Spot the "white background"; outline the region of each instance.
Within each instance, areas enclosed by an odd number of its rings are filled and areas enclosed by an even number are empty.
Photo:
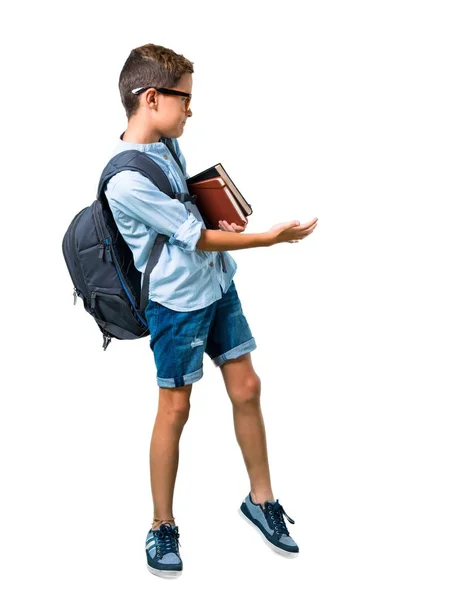
[[[200,3],[172,2],[14,3],[2,17],[2,216],[3,388],[1,408],[1,584],[3,598],[99,598],[200,597],[348,599],[451,598],[451,263],[451,23],[447,2],[349,1]],[[234,433],[231,406],[219,371],[205,354],[203,379],[193,386],[190,417],[182,435],[173,511],[180,529],[184,574],[171,583],[147,572],[144,543],[153,518],[148,455],[158,396],[154,361],[148,338],[132,342],[113,340],[105,353],[99,328],[79,303],[73,307],[72,284],[61,250],[62,238],[74,214],[94,201],[99,175],[127,124],[118,89],[119,73],[132,48],[151,42],[169,47],[194,62],[192,116],[180,141],[190,175],[221,161],[254,209],[247,232],[261,232],[282,221],[319,219],[316,231],[302,242],[235,252],[237,289],[258,347],[251,356],[260,380],[274,495],[296,523],[288,528],[300,547],[300,557],[291,561],[273,553],[236,512],[250,485]]]

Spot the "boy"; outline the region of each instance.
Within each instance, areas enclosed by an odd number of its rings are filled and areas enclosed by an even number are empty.
[[[253,369],[250,352],[257,347],[242,309],[233,279],[237,266],[228,250],[270,246],[282,242],[296,242],[310,234],[316,226],[317,218],[302,226],[296,221],[278,224],[265,233],[241,235],[246,228],[220,221],[218,230],[207,229],[196,206],[190,202],[183,203],[164,194],[144,176],[134,171],[123,171],[110,179],[105,192],[117,226],[132,251],[136,268],[143,273],[157,232],[169,236],[158,262],[151,273],[146,313],[150,334],[150,343],[157,369],[159,404],[150,446],[151,485],[154,508],[154,520],[146,538],[146,553],[149,570],[155,575],[170,577],[182,574],[182,562],[179,551],[179,530],[175,523],[172,507],[178,460],[179,439],[189,415],[191,386],[203,376],[203,355],[205,351],[220,369],[232,404],[235,430],[250,480],[250,492],[240,507],[240,514],[257,530],[272,549],[287,556],[296,557],[299,548],[290,536],[284,521],[284,509],[274,497],[270,481],[264,424],[260,407],[260,378]],[[128,125],[112,155],[128,149],[137,149],[150,155],[166,173],[176,193],[188,192],[186,162],[176,139],[182,135],[187,118],[192,116],[191,105],[193,63],[171,50],[158,45],[148,44],[132,50],[122,69],[119,80],[120,95],[127,114]],[[164,143],[159,141],[163,137],[171,138],[183,172]]]

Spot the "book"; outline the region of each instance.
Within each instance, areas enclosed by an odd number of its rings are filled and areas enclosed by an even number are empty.
[[[211,167],[186,180],[190,195],[195,196],[194,201],[204,220],[207,228],[212,229],[219,229],[218,221],[222,220],[244,226],[246,223],[246,218],[253,213],[252,206],[244,198],[225,170],[221,163]]]

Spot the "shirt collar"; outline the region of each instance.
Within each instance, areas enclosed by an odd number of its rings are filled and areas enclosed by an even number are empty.
[[[161,148],[166,148],[165,144],[161,141],[157,142],[144,144],[124,141],[122,138],[125,132],[120,135],[118,142],[118,147],[121,147],[123,150],[134,149],[144,152],[148,152],[157,150]]]

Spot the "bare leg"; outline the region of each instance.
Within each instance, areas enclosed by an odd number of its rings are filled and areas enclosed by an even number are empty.
[[[232,403],[234,425],[237,442],[240,446],[250,481],[251,498],[254,502],[263,505],[266,500],[274,501],[271,484],[266,440],[265,427],[260,405],[261,382],[252,365],[250,352],[236,359],[230,360],[223,364],[221,368],[227,391]]]
[[[150,445],[150,467],[151,485],[154,509],[154,518],[152,529],[157,529],[163,522],[175,525],[175,520],[173,514],[173,499],[175,483],[179,459],[179,441],[184,426],[188,418],[190,406],[189,401],[193,384],[189,385],[173,388],[159,388],[159,403]]]

